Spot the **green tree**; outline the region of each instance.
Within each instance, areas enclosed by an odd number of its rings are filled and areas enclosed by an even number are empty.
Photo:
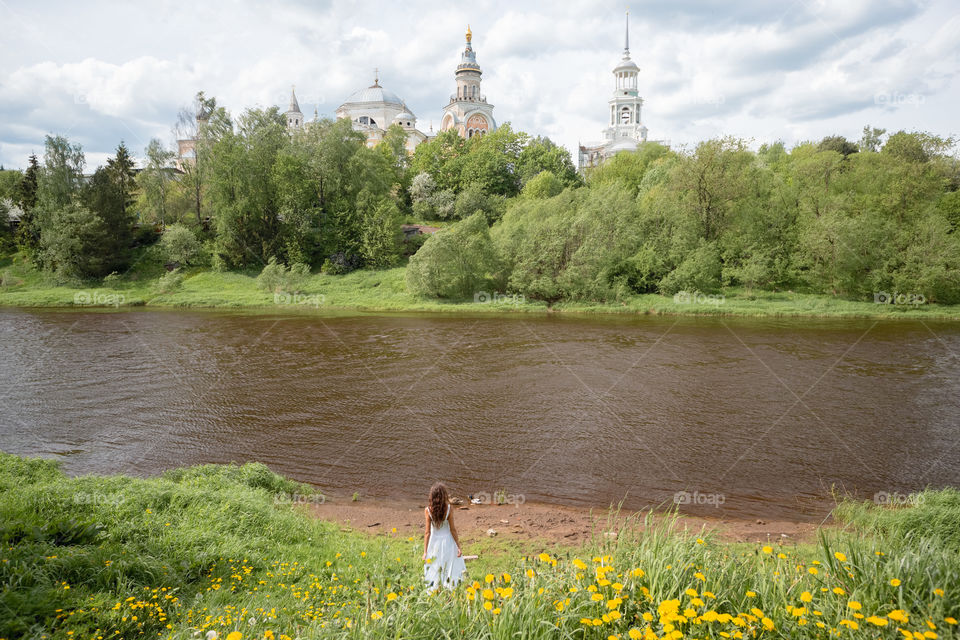
[[[143,196],[143,209],[146,217],[151,220],[155,220],[162,226],[167,223],[168,204],[171,199],[170,195],[173,188],[172,184],[174,180],[171,166],[176,154],[172,151],[165,149],[159,139],[152,138],[145,149],[146,165],[136,177],[136,182]]]
[[[40,168],[36,154],[31,154],[27,168],[17,186],[14,200],[21,210],[21,219],[15,237],[17,247],[26,254],[32,261],[36,262],[40,253],[41,246],[40,239],[40,230],[37,207],[37,196]]]
[[[37,194],[37,202],[43,208],[53,210],[65,207],[73,201],[83,183],[83,171],[85,164],[85,159],[80,145],[71,144],[65,137],[47,135],[45,141],[44,165],[38,175]]]
[[[216,233],[216,253],[219,263],[230,268],[245,268],[263,265],[283,247],[278,201],[272,176],[272,168],[279,153],[287,141],[284,119],[275,106],[267,110],[249,109],[242,114],[237,123],[236,131],[227,130],[213,146],[207,161],[209,197],[215,215]]]
[[[494,290],[498,283],[499,262],[485,218],[480,212],[450,227],[442,229],[431,236],[410,260],[407,267],[405,277],[408,290],[415,295],[445,298],[468,298],[481,292]]]
[[[859,143],[860,150],[866,152],[878,152],[882,145],[882,136],[886,133],[886,129],[876,128],[867,125],[864,126],[862,136]]]
[[[522,186],[546,171],[550,172],[563,188],[581,186],[582,180],[573,163],[570,153],[563,147],[558,146],[546,137],[538,136],[529,140],[523,148],[517,159],[516,172]]]
[[[63,277],[83,279],[103,277],[112,271],[112,263],[102,249],[104,237],[108,235],[108,231],[102,219],[95,213],[79,203],[70,203],[64,206],[51,210],[42,235],[42,248],[46,267]]]
[[[176,222],[165,229],[161,238],[160,242],[165,258],[168,262],[183,265],[197,264],[202,255],[202,247],[195,234],[186,226]]]

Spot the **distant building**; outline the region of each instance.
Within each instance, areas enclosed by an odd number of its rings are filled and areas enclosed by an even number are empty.
[[[635,151],[640,144],[647,141],[648,129],[642,122],[641,113],[644,100],[638,94],[638,82],[639,66],[630,59],[629,42],[629,11],[626,20],[625,42],[622,59],[614,69],[615,87],[612,97],[608,101],[609,109],[608,126],[603,133],[603,141],[583,144],[579,145],[579,166],[581,171],[594,166],[621,151]]]
[[[476,55],[472,47],[472,32],[469,25],[466,32],[466,45],[455,73],[457,92],[450,96],[450,101],[444,109],[440,127],[441,131],[454,130],[462,137],[469,138],[494,131],[497,127],[493,114],[493,105],[489,104],[481,91],[481,81],[482,71],[476,59]]]
[[[406,106],[404,101],[394,93],[379,85],[379,77],[376,76],[373,84],[352,94],[336,109],[336,117],[350,119],[354,129],[366,135],[368,146],[373,147],[383,139],[388,128],[394,124],[401,126],[407,135],[406,147],[408,152],[412,153],[416,146],[428,138],[428,134],[417,129],[417,118]]]

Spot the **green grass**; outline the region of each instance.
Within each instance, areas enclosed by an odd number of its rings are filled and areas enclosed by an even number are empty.
[[[34,269],[19,256],[8,256],[0,262],[0,306],[40,307],[133,306],[250,309],[279,309],[312,313],[344,310],[366,312],[528,313],[641,314],[779,317],[960,319],[960,305],[882,305],[821,295],[790,292],[773,292],[732,288],[725,290],[719,298],[702,298],[689,303],[675,301],[673,297],[650,294],[632,296],[622,301],[609,303],[563,302],[551,305],[541,301],[505,299],[499,302],[478,303],[473,300],[442,300],[421,298],[406,292],[403,267],[379,271],[362,270],[339,276],[316,274],[310,276],[298,296],[276,296],[256,288],[256,273],[218,272],[196,268],[185,270],[183,286],[169,294],[156,291],[156,281],[165,272],[160,264],[138,263],[136,269],[122,276],[114,287],[104,287],[100,282],[63,284]]]
[[[897,520],[916,532],[942,508],[956,509],[956,492],[929,492],[922,511],[850,504],[846,528],[823,531],[816,545],[792,546],[726,545],[706,535],[699,539],[673,531],[673,517],[627,522],[615,540],[601,537],[579,547],[552,547],[542,542],[482,547],[480,564],[469,564],[473,583],[449,593],[432,594],[422,587],[422,540],[390,533],[371,535],[317,520],[285,499],[292,494],[308,495],[313,489],[273,474],[263,465],[193,467],[171,471],[158,478],[98,477],[66,478],[54,462],[0,453],[0,638],[201,638],[212,629],[222,638],[322,638],[628,638],[648,631],[658,637],[901,638],[900,630],[952,639],[960,611],[960,550],[947,527],[934,527],[933,535],[907,536],[876,523]]]

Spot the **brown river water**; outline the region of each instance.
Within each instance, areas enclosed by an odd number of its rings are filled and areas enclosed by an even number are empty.
[[[702,318],[415,315],[284,315],[178,311],[77,312],[0,309],[0,450],[59,459],[67,473],[156,474],[167,468],[191,464],[261,461],[277,472],[314,484],[330,496],[405,499],[422,496],[436,479],[444,479],[456,494],[490,494],[502,488],[511,499],[603,508],[620,500],[628,509],[680,503],[682,511],[728,518],[820,519],[834,502],[830,490],[896,503],[912,490],[960,483],[960,324],[908,321]]]

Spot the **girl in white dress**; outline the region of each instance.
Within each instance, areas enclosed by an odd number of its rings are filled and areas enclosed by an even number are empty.
[[[452,588],[458,585],[466,569],[459,543],[458,535],[453,522],[447,489],[443,483],[437,483],[431,488],[428,502],[429,506],[425,509],[424,572],[425,580],[429,586],[436,588],[443,587]]]

